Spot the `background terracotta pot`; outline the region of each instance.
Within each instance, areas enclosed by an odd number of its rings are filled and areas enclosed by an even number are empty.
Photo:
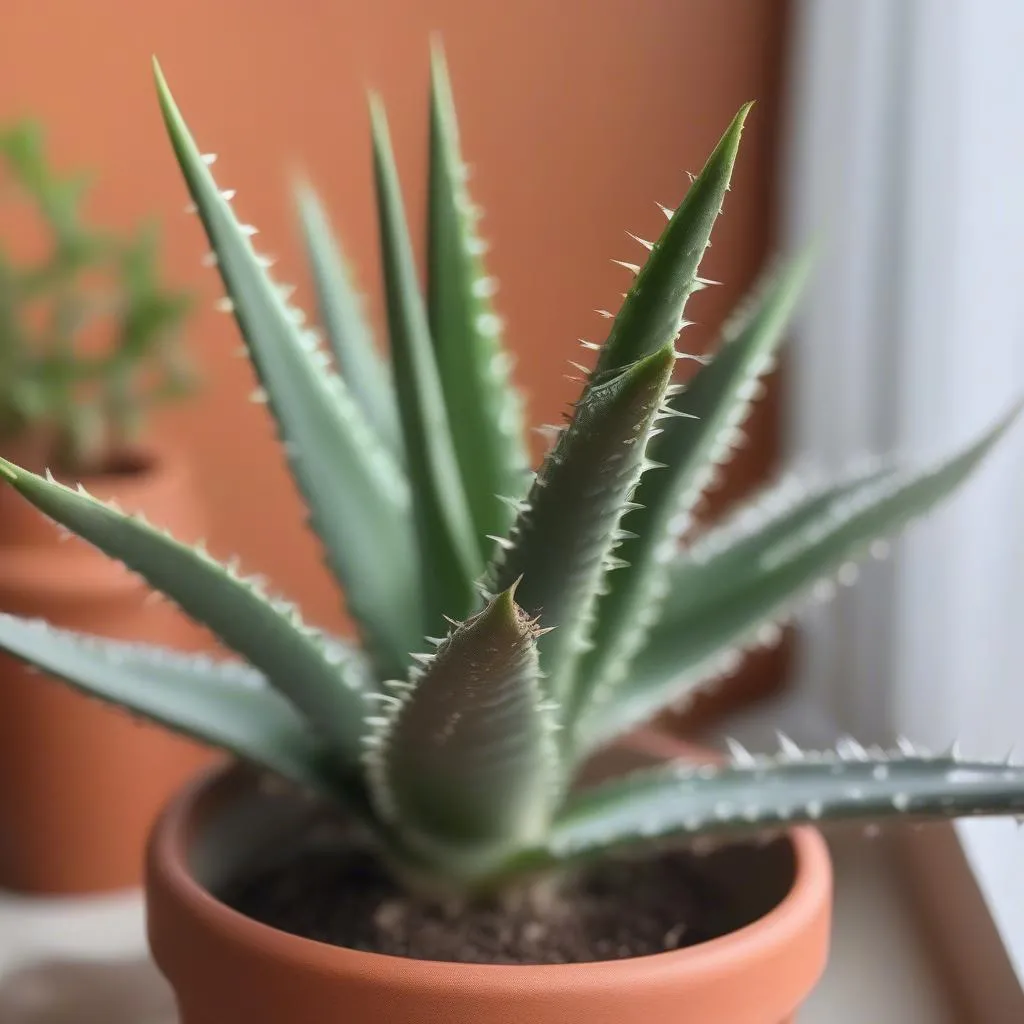
[[[827,954],[831,898],[831,871],[825,843],[815,830],[792,829],[786,842],[751,852],[734,882],[743,888],[778,883],[781,900],[752,924],[723,937],[687,949],[626,960],[559,966],[493,966],[427,962],[353,951],[298,938],[252,921],[219,902],[210,892],[238,873],[254,851],[289,833],[302,809],[285,795],[260,793],[249,773],[236,768],[206,776],[174,800],[155,828],[148,855],[147,898],[149,938],[154,957],[176,991],[183,1024],[325,1024],[343,1019],[349,1024],[650,1024],[685,1020],[687,1024],[786,1024],[822,973]],[[693,752],[672,742],[671,750]]]
[[[0,885],[22,891],[57,894],[103,891],[134,886],[141,882],[145,837],[160,806],[185,779],[210,758],[198,747],[87,699],[5,657],[0,657]],[[122,639],[155,642],[181,649],[206,645],[206,637],[169,604],[146,601],[149,593],[139,580],[77,539],[63,541],[55,528],[9,488],[0,488],[0,611],[47,619],[58,625]],[[139,510],[184,539],[198,539],[203,526],[186,465],[174,452],[158,447],[134,454],[125,472],[83,480],[90,493],[103,499],[116,498],[126,510]]]

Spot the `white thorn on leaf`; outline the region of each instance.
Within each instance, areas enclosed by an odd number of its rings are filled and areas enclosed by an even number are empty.
[[[482,298],[488,298],[494,296],[498,289],[498,280],[494,277],[478,277],[473,282],[471,286],[472,293],[475,297]]]
[[[596,309],[595,312],[602,317],[606,319],[614,319],[614,314],[609,311],[605,309]]]
[[[919,752],[911,741],[905,736],[901,735],[897,737],[896,743],[899,750],[904,756],[911,757],[917,756]]]
[[[756,759],[739,741],[732,737],[727,736],[725,739],[726,744],[733,762],[737,767],[747,768],[756,765]]]
[[[222,297],[216,300],[215,299],[214,308],[219,312],[230,313],[234,311],[234,303],[230,297]]]
[[[800,747],[787,735],[781,731],[776,731],[776,735],[779,748],[784,760],[798,762],[804,760],[804,754]]]
[[[640,237],[631,232],[626,231],[627,236],[638,243],[649,251],[652,251],[654,247],[654,243],[646,239]]]
[[[184,212],[187,214],[194,214],[198,213],[198,207],[196,203],[191,201],[186,203],[184,207]]]
[[[869,551],[872,558],[879,560],[887,558],[891,551],[890,543],[884,540],[876,540],[871,543]]]
[[[200,259],[201,266],[210,267],[215,267],[218,263],[218,257],[216,253],[212,252],[207,252]]]
[[[612,259],[611,262],[616,265],[628,270],[635,275],[639,273],[640,269],[640,265],[630,262],[616,259]]]
[[[249,401],[255,404],[266,404],[268,401],[268,392],[262,387],[257,387],[250,392]]]
[[[666,218],[667,220],[671,220],[676,210],[670,208],[656,201],[656,205]]]
[[[229,202],[234,199],[237,194],[237,190],[233,188],[229,188],[220,190],[220,195],[224,200]]]
[[[837,574],[837,579],[840,585],[845,586],[851,586],[855,584],[859,575],[859,567],[853,562],[842,564]]]
[[[213,153],[206,153],[201,155],[202,162],[208,166],[212,165],[216,162],[217,158],[217,154]]]
[[[902,812],[907,811],[910,805],[910,796],[905,793],[896,793],[892,799],[892,804],[895,809]]]
[[[836,749],[840,758],[844,760],[851,760],[864,761],[868,760],[869,756],[865,748],[854,738],[850,736],[843,736],[836,742]]]
[[[259,233],[259,229],[250,224],[241,224],[239,227],[239,231],[244,235],[250,237],[254,236]]]

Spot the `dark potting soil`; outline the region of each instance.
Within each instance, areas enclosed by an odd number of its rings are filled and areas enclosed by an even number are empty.
[[[746,889],[764,890],[764,885],[744,884],[744,862],[750,878],[750,854],[763,857],[767,850],[751,851],[746,861],[728,853],[699,856],[685,852],[659,853],[642,860],[609,861],[598,864],[533,897],[457,909],[419,901],[397,886],[370,853],[320,849],[297,853],[287,863],[254,875],[220,897],[233,908],[262,923],[307,938],[353,949],[429,960],[501,964],[555,964],[635,957],[688,946],[725,934],[762,915],[786,893],[785,866],[777,893],[761,891],[752,896]]]

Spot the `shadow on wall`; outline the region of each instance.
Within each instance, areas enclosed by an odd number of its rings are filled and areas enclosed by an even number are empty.
[[[61,960],[40,961],[14,969],[0,980],[0,1020],[5,1024],[172,1024],[177,1019],[173,995],[156,968],[147,958],[118,961]]]

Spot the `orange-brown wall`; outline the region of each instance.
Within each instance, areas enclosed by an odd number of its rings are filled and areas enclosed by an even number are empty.
[[[749,97],[760,101],[749,124],[733,188],[705,268],[727,285],[700,294],[690,308],[703,326],[691,329],[689,343],[697,349],[762,264],[771,233],[778,86],[785,6],[772,0],[372,0],[4,0],[0,22],[0,116],[29,112],[46,120],[59,164],[93,166],[101,175],[91,208],[96,217],[125,225],[152,211],[163,218],[169,276],[202,289],[202,310],[191,326],[190,345],[207,378],[201,398],[160,419],[160,427],[191,451],[211,513],[210,546],[220,554],[240,553],[247,567],[267,573],[324,625],[340,625],[339,605],[300,520],[300,507],[281,463],[264,409],[246,402],[252,383],[231,320],[210,310],[218,282],[198,265],[204,246],[197,221],[182,214],[185,196],[156,111],[148,61],[156,53],[202,148],[221,154],[215,169],[222,186],[238,188],[237,210],[261,229],[264,250],[278,254],[281,279],[299,281],[302,299],[310,297],[286,189],[291,169],[304,167],[323,191],[369,291],[378,291],[364,89],[369,84],[384,92],[414,222],[422,213],[428,32],[439,28],[447,47],[476,197],[489,212],[483,226],[494,246],[491,265],[502,281],[500,300],[534,422],[553,421],[575,387],[562,379],[567,358],[579,358],[578,336],[600,340],[604,324],[591,310],[617,307],[627,273],[608,261],[642,256],[624,231],[653,236],[664,223],[654,201],[674,205],[736,108]],[[757,441],[738,468],[740,482],[761,470],[774,449],[774,410],[770,405],[758,420]]]

